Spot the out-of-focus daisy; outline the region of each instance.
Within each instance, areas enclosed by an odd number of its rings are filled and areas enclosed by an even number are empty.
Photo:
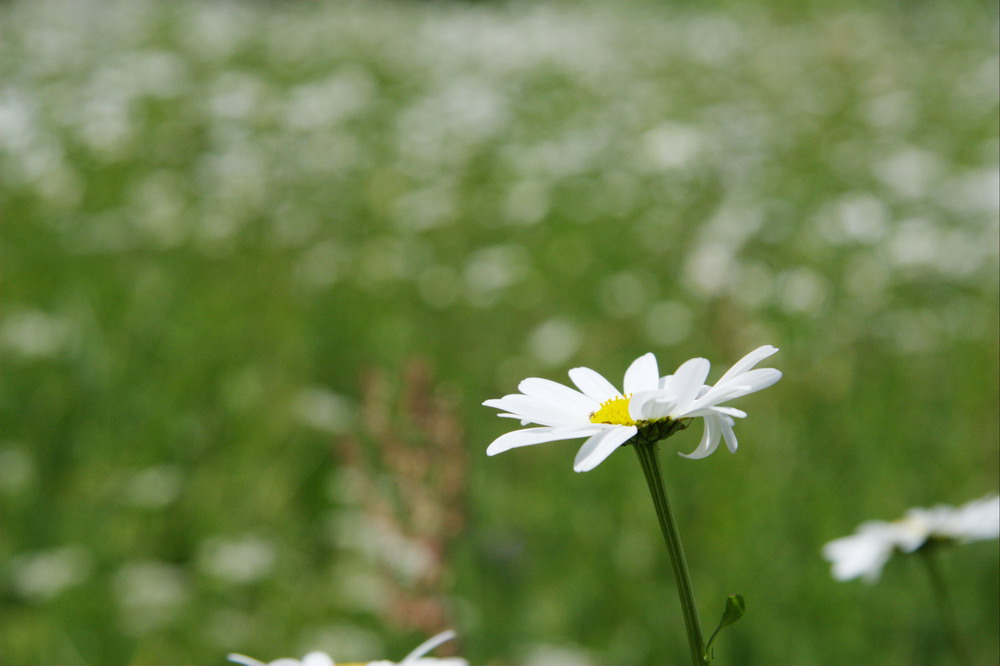
[[[587,437],[577,454],[573,468],[579,472],[589,471],[602,462],[620,446],[634,439],[656,442],[689,425],[692,418],[701,417],[705,419],[705,430],[700,445],[686,457],[701,458],[712,454],[723,437],[730,452],[735,452],[738,444],[733,430],[734,418],[746,417],[746,412],[721,404],[767,387],[780,380],[781,372],[772,368],[753,369],[759,362],[778,351],[774,346],[763,346],[748,354],[723,375],[714,386],[704,384],[711,365],[705,358],[691,359],[682,364],[674,374],[660,377],[655,356],[650,352],[635,360],[626,371],[621,392],[596,371],[582,367],[569,370],[569,376],[577,390],[547,379],[527,378],[518,385],[520,393],[484,401],[484,405],[500,409],[499,416],[518,419],[524,426],[533,423],[539,425],[503,434],[490,444],[486,454],[493,455],[515,448],[553,441]]]
[[[385,660],[366,662],[342,663],[338,666],[470,666],[465,659],[456,657],[448,658],[436,658],[423,656],[439,645],[455,637],[455,631],[448,630],[440,633],[421,644],[400,662],[393,662]],[[330,656],[322,652],[311,652],[300,660],[289,658],[284,658],[268,662],[262,662],[247,656],[233,653],[228,655],[229,661],[247,666],[337,666]]]
[[[869,521],[860,525],[854,534],[828,542],[823,549],[823,556],[832,563],[832,576],[841,581],[862,577],[868,583],[878,579],[885,564],[894,552],[913,553],[930,542],[966,542],[1000,538],[1000,496],[994,495],[969,502],[960,507],[941,505],[929,509],[915,508],[908,510],[904,517],[893,522]]]

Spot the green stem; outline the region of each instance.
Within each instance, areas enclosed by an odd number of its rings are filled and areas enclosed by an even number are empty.
[[[686,626],[692,666],[704,666],[709,663],[705,648],[689,573],[683,549],[666,493],[658,463],[658,444],[636,440],[634,445],[648,485],[670,557]]]
[[[934,596],[941,614],[942,621],[959,663],[968,664],[973,663],[961,637],[954,609],[947,586],[944,580],[936,552],[937,548],[936,544],[931,543],[919,549],[920,559],[925,563]]]

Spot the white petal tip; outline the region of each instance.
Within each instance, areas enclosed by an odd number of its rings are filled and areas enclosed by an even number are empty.
[[[700,453],[696,450],[688,454],[686,454],[679,452],[678,453],[679,456],[690,460],[700,460],[705,458],[709,456],[711,452]]]

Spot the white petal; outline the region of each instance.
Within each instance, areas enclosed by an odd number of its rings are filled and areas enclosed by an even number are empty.
[[[579,450],[574,463],[574,470],[578,472],[590,471],[606,459],[620,446],[630,439],[637,433],[638,429],[633,426],[617,426],[602,432],[598,433],[589,438]]]
[[[318,651],[308,653],[304,656],[301,662],[301,666],[335,666],[333,659],[326,653]]]
[[[674,414],[678,412],[679,401],[681,397],[675,391],[677,384],[670,376],[671,381],[667,383],[667,387],[658,389],[657,394],[653,399],[657,404],[654,406],[645,406],[645,411],[650,414],[655,414],[655,418],[667,416]],[[661,380],[661,387],[663,383]]]
[[[629,367],[624,375],[623,393],[627,395],[650,390],[656,389],[659,381],[658,366],[654,354],[647,353],[635,360]]]
[[[541,425],[559,426],[564,425],[584,425],[589,423],[589,412],[576,411],[564,404],[545,399],[517,394],[511,394],[499,399],[484,401],[484,405],[496,408]]]
[[[878,579],[895,546],[894,530],[890,524],[879,521],[871,521],[861,525],[855,534],[828,542],[823,548],[823,557],[833,564],[832,574],[835,579],[841,581],[862,577],[869,583]]]
[[[718,406],[711,408],[714,412],[736,418],[746,418],[747,413],[736,408],[725,406]]]
[[[572,368],[568,373],[571,379],[582,392],[588,397],[598,403],[602,403],[614,398],[622,396],[615,387],[602,376],[594,370],[584,367]]]
[[[501,453],[514,448],[533,445],[551,441],[555,441],[585,437],[605,429],[596,425],[589,428],[539,427],[517,430],[503,434],[492,442],[488,447],[486,453],[491,456]]]
[[[954,532],[960,538],[970,540],[976,540],[995,539],[1000,537],[1000,497],[994,495],[971,501],[956,509],[954,520],[955,525]]]
[[[713,415],[705,416],[704,421],[705,427],[702,439],[699,445],[695,450],[688,454],[678,453],[683,457],[691,459],[702,459],[712,454],[716,449],[719,443],[722,432],[721,416]]]
[[[687,404],[683,412],[675,415],[677,418],[703,415],[706,409],[713,411],[716,406],[731,399],[745,395],[744,391],[747,387],[730,383],[725,385],[718,385],[711,387],[692,402]]]
[[[703,387],[710,368],[710,362],[702,357],[689,360],[682,364],[674,374],[670,384],[670,392],[677,397],[677,406],[675,410],[685,410],[689,404],[693,401]]]
[[[706,392],[688,406],[685,416],[693,416],[699,410],[716,406],[724,402],[738,398],[771,386],[781,378],[782,374],[779,370],[767,368],[748,371],[732,378],[725,383],[720,382]]]
[[[637,421],[642,420],[649,420],[666,417],[670,412],[673,406],[673,401],[663,402],[670,396],[665,397],[665,392],[658,390],[637,392],[629,399],[629,413],[632,419]]]
[[[231,653],[227,655],[227,660],[234,663],[241,664],[244,666],[267,666],[264,662],[254,659],[248,656],[236,653]]]
[[[772,368],[760,368],[743,373],[732,380],[732,383],[747,387],[745,394],[756,392],[769,387],[782,378],[782,371]]]
[[[720,420],[722,434],[727,447],[731,453],[736,453],[738,446],[738,442],[734,432],[731,418],[723,416]]]
[[[446,630],[425,641],[413,650],[400,662],[400,666],[409,666],[431,651],[439,645],[452,639],[457,635],[453,630]]]
[[[739,374],[749,370],[755,366],[762,360],[772,355],[778,351],[778,348],[768,345],[764,345],[752,351],[739,360],[718,380],[717,385],[723,383]]]
[[[599,404],[589,398],[585,395],[569,387],[547,379],[539,378],[527,378],[520,383],[518,387],[521,392],[526,395],[543,398],[556,402],[564,402],[567,406],[584,413],[589,414],[599,409]]]

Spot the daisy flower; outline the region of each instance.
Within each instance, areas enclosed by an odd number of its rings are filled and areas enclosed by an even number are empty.
[[[885,564],[895,552],[912,553],[930,542],[966,542],[1000,538],[1000,496],[994,495],[969,502],[959,508],[941,505],[929,509],[921,508],[910,509],[903,518],[895,521],[869,521],[860,525],[854,534],[828,542],[823,549],[823,555],[832,565],[832,576],[840,582],[860,577],[869,583],[878,579]]]
[[[527,378],[518,385],[520,393],[484,401],[484,405],[501,410],[499,416],[518,419],[523,425],[534,424],[538,426],[514,431],[501,435],[488,446],[487,455],[494,455],[514,448],[567,439],[587,438],[577,454],[573,468],[579,472],[589,471],[601,463],[619,447],[633,439],[656,442],[688,426],[693,418],[702,417],[705,421],[704,434],[698,448],[684,457],[701,458],[711,455],[723,438],[731,452],[735,452],[738,444],[733,429],[734,419],[745,417],[746,412],[721,404],[767,387],[780,380],[781,372],[772,368],[754,369],[758,363],[778,351],[774,346],[763,346],[748,354],[725,373],[713,387],[705,384],[710,368],[709,360],[697,358],[686,361],[671,375],[660,377],[656,357],[650,352],[635,360],[626,371],[621,392],[596,371],[582,367],[571,369],[568,374],[576,389],[543,378]]]
[[[341,663],[341,666],[469,666],[467,661],[462,658],[445,658],[441,659],[423,656],[439,645],[455,637],[455,631],[448,630],[440,633],[421,644],[416,648],[399,663],[384,660],[360,663]],[[301,660],[289,658],[284,658],[268,662],[263,662],[244,655],[232,653],[227,656],[229,661],[246,666],[337,666],[328,654],[316,651],[308,654]]]

